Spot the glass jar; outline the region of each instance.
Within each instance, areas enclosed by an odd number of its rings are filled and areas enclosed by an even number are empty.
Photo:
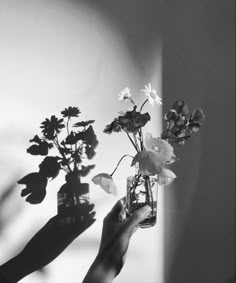
[[[157,178],[154,176],[143,176],[139,174],[132,176],[127,177],[127,183],[126,206],[126,217],[132,216],[135,211],[143,206],[148,205],[151,207],[151,211],[147,218],[139,224],[139,227],[144,228],[150,227],[154,226],[156,222],[157,212],[158,185]]]
[[[57,201],[58,215],[62,216],[65,220],[65,222],[75,222],[75,217],[81,214],[83,207],[85,207],[89,202],[89,185],[86,183],[82,183],[80,182],[80,178],[75,175],[73,176],[74,175],[70,173],[66,175],[66,183],[62,185],[60,189],[57,194]]]

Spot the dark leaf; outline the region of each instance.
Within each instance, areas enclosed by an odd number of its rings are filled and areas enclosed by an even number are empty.
[[[72,145],[77,143],[78,139],[79,141],[80,139],[77,133],[73,132],[71,132],[66,138],[64,142],[66,144]]]
[[[40,144],[42,142],[41,139],[37,136],[39,135],[35,135],[34,138],[31,139],[30,142],[34,142]]]
[[[53,146],[51,143],[47,143],[46,141],[42,141],[44,142],[40,142],[39,145],[34,145],[30,146],[27,150],[27,153],[29,153],[33,155],[40,155],[44,156],[48,154],[49,149]]]
[[[92,159],[95,155],[96,153],[94,149],[94,147],[87,145],[86,148],[85,152],[87,156],[88,159]]]
[[[54,179],[59,173],[60,169],[61,169],[60,164],[58,161],[58,157],[54,157],[48,156],[50,157],[46,157],[39,166],[40,170],[40,173],[45,176],[49,178],[51,178],[50,177]]]
[[[85,127],[95,122],[95,120],[90,120],[86,121],[82,121],[77,123],[72,126],[74,127]]]
[[[126,115],[120,116],[118,118],[119,124],[124,131],[128,133],[135,133],[142,127],[146,125],[146,124],[151,118],[149,114],[150,113],[141,114],[140,112],[136,112],[136,106],[135,106],[132,111],[128,111],[124,114]]]
[[[111,134],[113,132],[120,132],[121,130],[121,126],[120,126],[118,118],[115,118],[112,123],[106,126],[103,132],[109,134]]]
[[[90,125],[86,130],[77,134],[77,136],[78,140],[82,140],[83,141],[87,144],[95,148],[97,146],[98,142],[98,141],[92,126]]]
[[[32,204],[34,204],[41,203],[45,197],[46,195],[47,178],[43,175],[37,172],[35,172],[27,175],[20,180],[19,179],[18,184],[25,184],[26,186],[26,188],[22,190],[21,195],[23,197],[28,195],[28,198],[27,196],[26,201]]]

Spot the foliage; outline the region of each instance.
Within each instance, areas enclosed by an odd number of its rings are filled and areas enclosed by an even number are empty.
[[[168,185],[175,179],[176,175],[169,169],[165,168],[165,166],[174,162],[178,159],[175,157],[173,145],[182,146],[186,141],[190,139],[193,133],[198,131],[203,124],[205,119],[205,116],[202,109],[198,108],[191,114],[189,114],[189,109],[186,102],[182,100],[179,100],[174,103],[172,107],[164,116],[164,120],[166,124],[160,137],[152,137],[152,133],[146,133],[145,138],[144,139],[143,130],[144,126],[152,119],[148,112],[142,113],[144,106],[148,101],[152,106],[155,104],[162,105],[162,100],[157,94],[156,90],[152,88],[150,83],[142,90],[147,97],[137,112],[138,106],[132,98],[132,95],[129,88],[125,88],[119,95],[119,101],[128,101],[132,104],[133,109],[122,113],[109,124],[105,127],[104,132],[108,134],[122,132],[127,135],[128,139],[132,144],[136,152],[136,156],[130,156],[132,159],[131,166],[135,166],[138,168],[138,172],[137,176],[155,176],[160,185]],[[113,192],[109,186],[110,183],[113,188],[114,184],[112,177],[119,165],[122,159],[128,155],[124,155],[118,163],[115,169],[111,174],[101,173],[95,176],[92,180],[94,183],[100,185],[103,189],[109,193]]]
[[[71,107],[71,106],[61,111],[62,118],[58,118],[54,115],[50,118],[46,118],[41,124],[40,128],[41,128],[42,137],[36,135],[29,141],[33,143],[27,150],[27,152],[32,155],[37,155],[46,156],[40,164],[39,167],[39,172],[30,173],[17,182],[20,184],[25,184],[26,188],[22,190],[21,196],[27,196],[26,201],[27,201],[33,204],[42,202],[45,197],[47,183],[49,178],[55,179],[61,170],[65,171],[67,175],[69,174],[79,178],[87,175],[96,165],[82,165],[83,161],[89,160],[93,158],[95,154],[95,149],[98,143],[95,133],[91,124],[94,123],[94,120],[82,121],[76,122],[71,125],[72,119],[77,118],[81,112],[77,107]],[[56,150],[57,154],[52,156],[47,156],[52,149]]]

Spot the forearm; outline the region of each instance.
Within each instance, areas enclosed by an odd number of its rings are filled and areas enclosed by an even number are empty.
[[[98,255],[91,266],[84,279],[82,283],[111,283],[116,276],[117,272],[112,268],[109,265],[104,257],[100,255]]]
[[[21,254],[18,255],[7,262],[0,266],[0,271],[2,274],[8,281],[13,283],[17,282],[29,274],[30,272],[31,271],[27,270],[27,263],[25,263],[23,259]]]

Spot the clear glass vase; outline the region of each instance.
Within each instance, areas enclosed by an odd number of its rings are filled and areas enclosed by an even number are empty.
[[[72,174],[67,174],[66,179],[66,183],[62,185],[60,189],[57,194],[57,201],[58,215],[62,216],[65,221],[69,223],[70,222],[74,223],[75,221],[75,217],[81,214],[82,214],[84,208],[89,202],[89,185],[86,183],[82,183],[80,182],[80,178]]]
[[[151,207],[151,211],[147,218],[139,224],[139,227],[144,228],[151,227],[155,225],[157,216],[157,205],[158,189],[158,185],[157,178],[153,176],[143,176],[139,174],[132,176],[127,177],[127,184],[126,207],[126,217],[132,216],[135,211],[143,206],[148,205]]]

